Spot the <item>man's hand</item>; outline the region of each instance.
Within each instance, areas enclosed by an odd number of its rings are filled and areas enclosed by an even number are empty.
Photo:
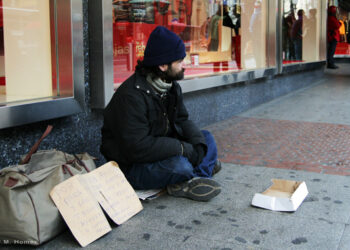
[[[182,141],[181,143],[183,147],[183,156],[186,157],[193,166],[194,167],[196,166],[198,159],[198,154],[196,150],[195,149],[192,144]]]
[[[199,165],[202,161],[205,155],[205,151],[204,147],[200,144],[196,144],[198,145],[194,145],[194,151],[196,151],[198,156],[196,160],[196,162],[193,166],[195,167]]]
[[[182,141],[181,143],[183,147],[183,156],[186,157],[193,166],[193,167],[197,167],[202,161],[205,155],[205,149],[203,145],[199,144],[195,145],[185,142]]]

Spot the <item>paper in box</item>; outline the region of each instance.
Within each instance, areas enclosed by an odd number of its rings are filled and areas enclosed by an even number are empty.
[[[272,179],[273,185],[268,188],[268,189],[261,193],[256,193],[253,198],[252,203],[253,206],[259,207],[275,211],[296,211],[307,195],[308,194],[308,190],[305,182],[301,181],[300,182],[296,181],[277,179]]]

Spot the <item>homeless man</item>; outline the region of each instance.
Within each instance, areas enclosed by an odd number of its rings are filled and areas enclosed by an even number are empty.
[[[159,25],[151,33],[146,46],[143,60],[138,62],[135,73],[124,82],[117,90],[104,111],[104,123],[102,129],[102,139],[101,152],[108,161],[116,161],[134,189],[150,189],[167,188],[168,194],[200,201],[207,201],[219,194],[221,190],[220,184],[210,178],[221,169],[221,164],[217,159],[217,149],[213,136],[207,131],[198,129],[194,123],[188,119],[188,113],[184,105],[181,88],[176,81],[184,78],[183,60],[186,56],[184,43],[177,34]]]

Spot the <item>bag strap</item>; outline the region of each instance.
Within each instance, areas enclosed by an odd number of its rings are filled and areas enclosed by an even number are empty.
[[[90,171],[84,162],[80,159],[79,158],[76,154],[73,154],[73,155],[77,161],[78,163],[79,164],[84,167],[84,169],[87,171],[85,172],[90,172]]]
[[[48,125],[45,131],[42,135],[40,139],[34,144],[26,156],[20,163],[21,164],[26,164],[30,161],[32,154],[33,154],[37,151],[40,144],[45,137],[52,131],[53,127],[52,125]]]
[[[66,164],[63,164],[62,166],[62,170],[65,175],[67,170],[68,172],[71,176],[75,176],[74,175]]]

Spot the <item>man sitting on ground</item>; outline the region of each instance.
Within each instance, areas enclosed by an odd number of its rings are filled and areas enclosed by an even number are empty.
[[[143,61],[139,61],[134,74],[119,87],[104,111],[104,123],[102,129],[102,139],[101,152],[108,161],[116,161],[134,189],[150,189],[167,188],[168,194],[179,197],[184,197],[200,201],[207,201],[219,194],[221,190],[220,185],[210,177],[222,168],[217,158],[217,150],[214,138],[208,131],[200,130],[193,122],[188,119],[188,113],[184,105],[181,87],[176,81],[184,78],[183,60],[186,55],[184,43],[177,34],[159,25],[151,33],[145,49]]]

